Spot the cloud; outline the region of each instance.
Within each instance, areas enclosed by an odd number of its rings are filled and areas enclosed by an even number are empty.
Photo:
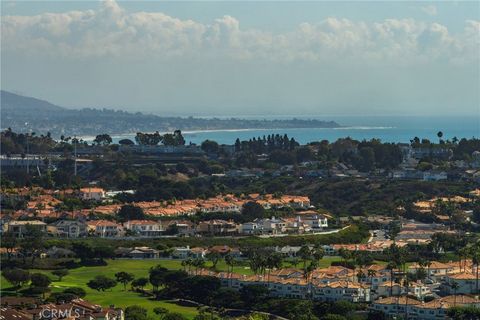
[[[437,10],[436,6],[432,5],[428,5],[428,6],[421,7],[421,9],[424,13],[428,15],[433,16],[437,15]]]
[[[209,23],[178,19],[160,12],[128,12],[112,0],[106,0],[97,10],[75,11],[60,13],[48,13],[32,16],[4,16],[1,23],[3,53],[43,55],[73,59],[107,58],[134,59],[209,58],[223,58],[243,60],[255,59],[275,61],[322,61],[342,63],[346,61],[365,61],[407,63],[437,59],[459,63],[479,60],[475,53],[475,45],[478,41],[479,21],[467,21],[463,34],[451,35],[446,27],[437,23],[428,23],[411,19],[388,19],[372,23],[330,17],[318,23],[303,23],[293,30],[279,34],[257,29],[242,29],[240,20],[228,15],[218,18]],[[434,6],[427,6],[429,12],[436,11]]]

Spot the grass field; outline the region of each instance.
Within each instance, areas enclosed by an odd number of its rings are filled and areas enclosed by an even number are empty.
[[[152,266],[161,265],[169,269],[182,269],[181,260],[136,260],[116,259],[114,260],[108,260],[107,266],[81,267],[69,270],[69,274],[63,278],[61,282],[57,281],[57,277],[53,275],[48,271],[32,270],[32,272],[41,272],[46,274],[53,280],[52,285],[52,292],[61,291],[65,288],[70,287],[80,287],[86,290],[87,294],[85,299],[104,306],[114,305],[125,308],[130,305],[139,305],[149,310],[150,314],[153,314],[153,308],[161,306],[166,308],[172,312],[180,312],[191,320],[197,313],[197,309],[193,307],[186,307],[163,301],[153,301],[135,292],[128,291],[124,291],[123,285],[119,284],[110,291],[104,292],[99,292],[91,289],[85,284],[98,275],[104,275],[108,277],[114,278],[114,274],[121,271],[125,271],[134,274],[135,278],[148,277],[148,271]],[[234,267],[234,272],[248,275],[254,273],[245,265],[239,265]],[[324,257],[320,263],[320,267],[326,267],[335,261],[339,261],[340,257]],[[217,270],[222,271],[227,271],[227,266],[222,259],[217,265]],[[2,277],[2,286],[4,291],[8,291],[9,283]],[[291,267],[289,263],[285,262],[283,267]],[[211,263],[207,262],[206,267],[211,267]],[[152,289],[148,285],[145,289]]]

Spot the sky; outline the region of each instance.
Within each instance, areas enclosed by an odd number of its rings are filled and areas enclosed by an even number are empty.
[[[169,2],[165,1],[1,1],[1,89],[47,100],[65,107],[102,107],[167,115],[317,115],[467,115],[480,116],[480,1],[431,2],[393,1],[339,1],[335,2],[269,1],[258,2],[214,1]]]

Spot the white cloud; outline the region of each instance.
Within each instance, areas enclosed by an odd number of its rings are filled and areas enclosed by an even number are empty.
[[[98,10],[76,11],[61,13],[49,13],[33,16],[4,16],[1,23],[3,52],[66,57],[70,59],[87,59],[93,57],[118,57],[129,59],[168,59],[174,57],[226,57],[232,59],[266,59],[274,61],[287,61],[298,60],[342,62],[348,60],[413,63],[433,59],[451,60],[457,62],[476,60],[474,51],[480,23],[476,21],[467,21],[464,33],[452,36],[444,25],[436,23],[427,23],[410,19],[388,19],[374,23],[359,22],[346,19],[328,18],[319,23],[303,23],[289,32],[274,34],[267,31],[241,28],[241,24],[235,17],[225,16],[217,19],[208,24],[175,18],[160,12],[128,12],[112,0],[106,0]],[[429,12],[436,11],[434,6],[427,6]]]
[[[428,5],[421,8],[422,11],[428,15],[433,16],[437,15],[437,10],[436,6],[432,5]]]

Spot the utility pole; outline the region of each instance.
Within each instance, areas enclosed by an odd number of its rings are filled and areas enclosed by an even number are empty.
[[[74,142],[73,140],[74,144],[74,176],[77,176],[77,143],[76,134],[74,137]]]

